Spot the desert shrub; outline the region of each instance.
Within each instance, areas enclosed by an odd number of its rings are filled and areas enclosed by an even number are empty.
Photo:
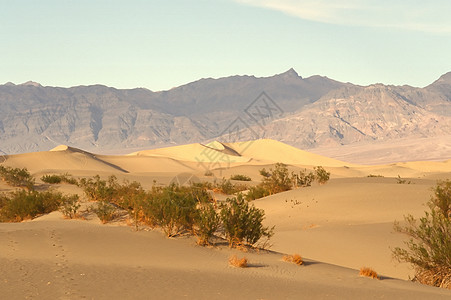
[[[69,184],[76,185],[78,184],[78,181],[74,178],[69,173],[65,173],[61,175],[59,175],[61,179],[61,182]]]
[[[64,198],[61,202],[60,210],[63,214],[66,217],[72,219],[76,217],[78,211],[81,206],[79,202],[79,196],[77,195],[72,195]]]
[[[425,212],[425,215],[417,220],[411,215],[404,216],[406,225],[401,226],[399,222],[395,222],[394,229],[398,232],[405,234],[411,238],[404,243],[408,249],[397,247],[393,250],[393,255],[398,261],[411,263],[415,270],[415,281],[436,286],[451,288],[451,217],[450,213],[451,197],[451,180],[438,182],[434,190],[434,195],[427,204],[430,210]]]
[[[251,201],[257,199],[265,197],[269,195],[269,191],[265,189],[262,185],[258,185],[256,186],[250,187],[248,192],[245,196],[245,198],[247,201]]]
[[[436,186],[433,191],[434,195],[430,200],[429,206],[431,210],[437,209],[441,214],[449,219],[451,216],[451,180],[445,181],[440,181]]]
[[[234,175],[232,175],[230,179],[232,180],[243,181],[251,181],[251,178],[249,176],[238,174]]]
[[[306,169],[299,171],[299,174],[292,172],[292,178],[293,186],[297,188],[298,187],[306,187],[311,186],[311,185],[315,179],[315,174],[312,172],[307,172],[307,169]]]
[[[175,236],[186,230],[192,231],[196,216],[197,211],[196,208],[197,201],[189,187],[181,187],[175,184],[171,184],[171,185],[155,191],[149,195],[146,202],[143,207],[145,217],[152,223],[161,227],[168,237]]]
[[[41,178],[42,181],[46,183],[53,184],[58,184],[62,181],[60,176],[58,175],[43,175]]]
[[[407,181],[406,179],[402,179],[399,174],[397,179],[396,177],[397,183],[398,184],[411,184],[411,181]]]
[[[196,217],[195,224],[197,228],[196,233],[198,240],[198,244],[203,246],[210,244],[210,239],[218,229],[220,224],[220,218],[215,209],[214,208],[213,204],[209,203],[204,203],[198,207]]]
[[[0,177],[8,184],[17,187],[22,187],[27,189],[30,191],[34,189],[34,186],[35,180],[26,168],[15,168],[0,166]]]
[[[381,279],[378,276],[377,272],[376,272],[372,269],[368,267],[362,267],[359,272],[360,277],[361,276],[368,277],[375,279]]]
[[[260,170],[260,174],[263,176],[262,185],[269,193],[270,195],[286,191],[291,189],[291,181],[289,175],[288,170],[285,164],[280,163],[276,163],[273,171],[272,167],[268,172],[264,169]]]
[[[215,182],[213,190],[220,193],[228,195],[231,195],[247,189],[247,186],[239,184],[234,184],[228,179],[223,178],[220,182]]]
[[[303,262],[302,257],[298,254],[295,254],[291,255],[287,255],[283,257],[283,259],[284,261],[293,263],[300,266],[301,264],[302,266]]]
[[[132,182],[124,181],[123,184],[116,184],[114,190],[112,191],[111,202],[128,211],[129,217],[133,219],[135,228],[135,230],[138,230],[138,225],[142,217],[142,213],[143,203],[147,197],[147,194],[144,190],[139,182],[134,181]]]
[[[67,197],[58,192],[52,191],[39,192],[35,191],[17,190],[8,194],[2,194],[0,197],[0,217],[1,221],[6,222],[10,221],[15,222],[19,222],[26,219],[31,219],[39,215],[51,212],[57,210],[61,202],[68,198]]]
[[[76,179],[72,177],[71,176],[70,174],[66,173],[65,174],[55,175],[57,174],[51,175],[43,175],[41,178],[42,181],[46,183],[53,184],[57,184],[64,183],[76,185],[78,183]]]
[[[227,199],[225,204],[222,205],[220,214],[226,237],[231,248],[244,243],[253,246],[261,239],[265,237],[267,241],[273,236],[274,228],[265,227],[262,223],[265,215],[263,210],[256,208],[244,200],[243,196],[240,194],[236,197]]]
[[[117,188],[118,183],[117,182],[117,178],[113,175],[108,178],[108,181],[104,180],[101,180],[99,175],[97,175],[92,178],[87,179],[83,178],[79,180],[78,184],[83,190],[85,194],[90,201],[101,201],[110,202],[112,201]]]
[[[116,207],[114,206],[110,203],[106,201],[98,201],[95,206],[92,207],[93,212],[98,216],[102,223],[106,223],[113,220],[116,216]]]
[[[209,177],[214,175],[212,171],[211,170],[207,170],[204,174],[204,176],[208,176]]]
[[[382,178],[385,176],[381,175],[370,174],[366,177],[371,177]]]
[[[246,268],[248,265],[248,260],[244,257],[240,259],[235,255],[234,255],[229,258],[229,265],[240,268]]]
[[[316,166],[318,167],[314,167],[315,175],[315,177],[318,183],[323,184],[325,184],[330,178],[330,172],[328,172],[321,166]]]

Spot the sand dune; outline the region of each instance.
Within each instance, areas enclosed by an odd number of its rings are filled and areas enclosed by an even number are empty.
[[[264,139],[259,140],[225,144],[244,156],[263,161],[280,162],[287,164],[310,166],[318,166],[339,167],[347,165],[350,166],[351,164],[301,150],[280,142],[274,140]]]
[[[60,146],[58,147],[46,152],[39,152],[6,156],[3,164],[9,166],[22,168],[26,167],[29,171],[33,173],[41,171],[48,172],[58,172],[75,170],[87,171],[110,172],[114,173],[127,171],[117,166],[108,163],[99,158],[95,155],[75,148],[64,146]]]
[[[26,167],[37,177],[45,173],[70,173],[76,176],[115,175],[119,178],[140,181],[145,188],[150,188],[154,181],[165,184],[178,179],[182,181],[197,178],[204,180],[227,178],[237,173],[250,176],[254,185],[261,180],[259,169],[272,167],[275,162],[287,163],[290,172],[321,165],[333,174],[328,184],[293,190],[257,200],[253,203],[266,211],[266,224],[276,226],[272,252],[244,253],[219,245],[213,249],[196,246],[192,238],[165,239],[159,230],[134,232],[127,226],[100,225],[98,218],[85,221],[64,220],[58,212],[27,222],[15,224],[0,224],[0,289],[5,299],[29,298],[48,299],[110,299],[119,297],[123,299],[151,298],[156,299],[180,298],[197,299],[298,299],[304,297],[310,299],[361,299],[363,294],[368,298],[401,299],[450,299],[451,291],[428,287],[406,281],[414,272],[406,265],[392,261],[390,247],[401,246],[404,236],[392,232],[393,222],[402,219],[405,214],[422,215],[437,179],[451,178],[451,161],[439,162],[414,162],[379,165],[356,165],[303,151],[276,141],[259,140],[245,143],[226,143],[194,144],[137,152],[122,156],[97,155],[63,145],[49,151],[7,156],[0,156],[0,164],[13,167]],[[233,253],[250,258],[251,269],[235,269],[227,266],[227,258]],[[308,265],[299,267],[281,261],[283,253],[296,253],[306,258]],[[358,277],[358,269],[363,266],[373,267],[384,278],[380,281]],[[67,193],[82,193],[77,187],[61,184],[58,189]],[[0,182],[0,191],[12,190],[4,183]],[[214,176],[205,176],[205,166],[211,169]],[[398,184],[398,175],[411,183]]]
[[[250,160],[248,158],[244,158],[239,155],[233,155],[236,153],[232,153],[224,148],[223,149],[219,148],[217,144],[213,144],[213,148],[208,146],[209,145],[195,144],[186,145],[155,149],[136,152],[128,155],[163,157],[171,157],[171,158],[183,161],[202,162],[215,162],[222,161],[236,163],[240,163],[247,162]]]

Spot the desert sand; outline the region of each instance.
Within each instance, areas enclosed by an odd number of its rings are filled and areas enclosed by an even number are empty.
[[[243,252],[228,248],[220,239],[214,247],[198,247],[193,237],[186,236],[168,239],[157,229],[152,230],[144,228],[137,232],[125,224],[117,223],[102,225],[96,216],[89,215],[86,220],[66,220],[59,211],[20,223],[0,223],[0,290],[4,299],[228,299],[374,299],[450,299],[451,291],[422,285],[406,280],[415,273],[408,265],[393,261],[390,248],[402,245],[405,236],[393,232],[393,221],[403,221],[403,215],[422,216],[437,179],[451,178],[451,161],[393,163],[386,165],[361,165],[342,161],[303,151],[273,140],[257,140],[252,142],[196,144],[142,151],[120,156],[92,154],[72,147],[60,146],[50,151],[7,156],[0,156],[0,163],[5,166],[26,168],[38,179],[44,174],[70,173],[75,177],[103,176],[115,175],[120,179],[137,180],[149,189],[155,180],[158,184],[166,184],[172,181],[207,180],[227,178],[234,174],[243,174],[252,178],[251,184],[257,184],[260,179],[259,170],[283,161],[292,172],[321,165],[331,173],[331,180],[326,184],[292,190],[253,201],[256,206],[265,210],[266,216],[265,224],[276,227],[270,251]],[[250,267],[245,269],[230,267],[226,261],[233,254],[250,259]],[[299,253],[306,262],[302,267],[282,261],[283,254]],[[364,266],[372,267],[381,276],[381,280],[359,277],[359,269]],[[62,184],[55,187],[65,193],[83,193],[76,186]],[[0,181],[0,192],[12,189]],[[397,184],[398,175],[411,184]],[[205,176],[206,170],[211,170],[214,176]],[[39,188],[45,188],[45,184],[37,180]],[[217,195],[217,199],[224,199],[225,195]],[[371,174],[384,177],[367,177]]]

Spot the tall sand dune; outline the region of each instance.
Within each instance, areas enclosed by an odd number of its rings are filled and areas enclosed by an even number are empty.
[[[228,146],[233,149],[241,155],[250,158],[267,162],[281,162],[286,164],[290,164],[308,166],[340,167],[345,166],[350,166],[351,164],[305,151],[299,149],[277,141],[268,139],[260,139],[260,140],[232,143],[224,143]]]
[[[20,154],[7,156],[3,163],[3,165],[19,168],[27,168],[31,173],[42,172],[50,172],[79,171],[94,171],[108,173],[127,172],[126,170],[102,160],[95,155],[81,150],[63,145],[55,148],[49,151]]]

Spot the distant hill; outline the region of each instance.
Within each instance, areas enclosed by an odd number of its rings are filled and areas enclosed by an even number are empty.
[[[235,76],[217,79],[203,79],[167,91],[155,92],[143,88],[123,90],[99,85],[73,87],[69,88],[45,87],[33,81],[18,85],[10,83],[0,86],[0,153],[14,154],[26,152],[48,150],[60,144],[65,144],[95,152],[111,152],[154,148],[164,146],[209,141],[216,139],[232,142],[242,139],[269,138],[278,140],[303,149],[314,149],[319,147],[349,145],[412,138],[421,138],[451,135],[451,73],[446,74],[424,89],[407,86],[389,86],[378,84],[364,87],[335,81],[326,77],[316,76],[303,78],[291,69],[286,72],[269,77]]]

